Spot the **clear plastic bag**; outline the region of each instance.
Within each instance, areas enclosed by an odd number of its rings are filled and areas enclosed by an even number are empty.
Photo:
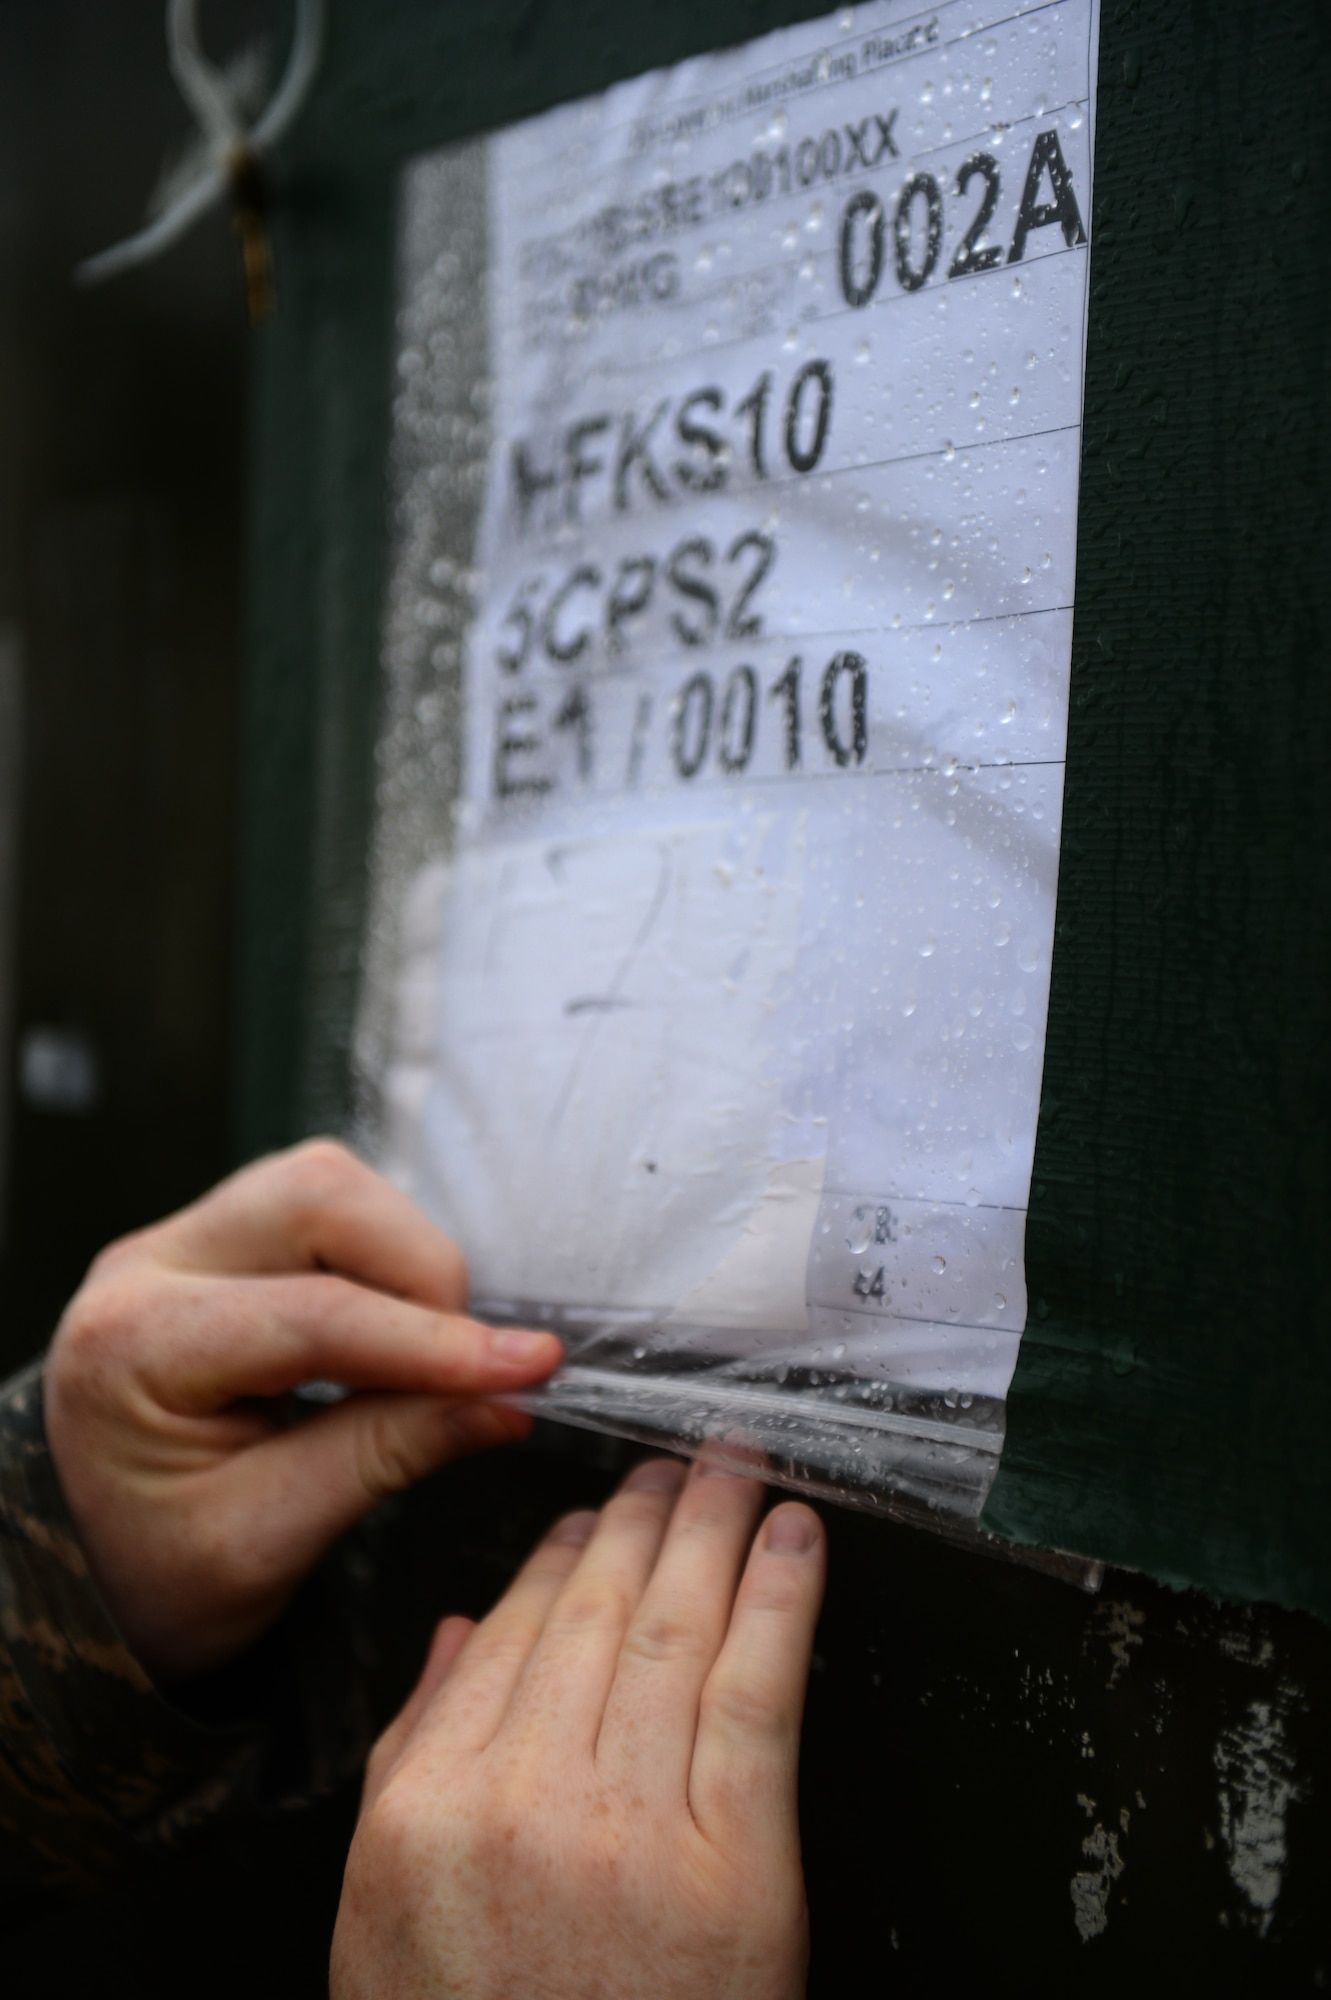
[[[1020,157],[978,166],[923,94],[868,157],[841,160],[845,131],[883,132],[884,81],[869,53],[877,10],[792,28],[414,163],[403,177],[393,528],[372,921],[358,1043],[362,1139],[466,1248],[479,1313],[561,1332],[570,1361],[532,1403],[557,1420],[684,1449],[731,1450],[788,1484],[869,1506],[974,1524],[999,1462],[1005,1398],[1026,1313],[1023,1240],[1039,1094],[1058,858],[1079,454],[1094,8],[1089,1],[1058,29],[993,20],[993,112],[1021,124]],[[894,94],[971,60],[923,43],[892,55]],[[981,180],[994,194],[995,256],[966,229]],[[784,75],[790,100],[761,113],[762,90]]]

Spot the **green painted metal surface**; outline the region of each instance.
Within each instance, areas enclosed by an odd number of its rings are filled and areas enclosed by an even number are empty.
[[[1327,1251],[1331,1198],[1328,1010],[1331,790],[1327,783],[1328,349],[1324,244],[1331,189],[1331,25],[1321,0],[1259,8],[1252,0],[1104,0],[1071,728],[1048,1049],[1028,1240],[1032,1314],[1009,1404],[1009,1439],[985,1523],[1007,1537],[1075,1549],[1234,1596],[1278,1599],[1331,1614],[1331,1474],[1321,1437],[1331,1386]],[[755,0],[607,8],[574,0],[475,9],[400,0],[372,11],[333,5],[325,71],[286,158],[276,234],[281,313],[257,343],[246,930],[238,1146],[245,1154],[344,1121],[364,896],[375,723],[392,317],[392,223],[397,168],[410,152],[517,118],[663,62],[824,10]]]
[[[1322,5],[1112,5],[1103,20],[1068,768],[1048,1043],[1027,1245],[1032,1311],[1010,1400],[1008,1445],[986,1519],[1004,1534],[1057,1542],[1238,1596],[1274,1597],[1331,1612],[1331,1460],[1321,1439],[1331,1390],[1331,788],[1324,774],[1331,733],[1326,565],[1331,549],[1331,347],[1325,250],[1331,200],[1331,19]]]

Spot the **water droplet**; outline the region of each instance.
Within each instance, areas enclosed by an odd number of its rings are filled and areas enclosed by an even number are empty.
[[[993,1296],[994,1309],[1000,1312],[1005,1311],[1007,1302],[1004,1295],[996,1292]]]
[[[940,1254],[934,1256],[932,1260],[932,1268],[936,1275],[942,1275],[946,1269],[946,1259]]]
[[[1034,1039],[1034,1032],[1027,1024],[1018,1022],[1012,1030],[1012,1042],[1015,1049],[1019,1052],[1024,1052],[1032,1046]]]
[[[927,958],[933,955],[936,948],[936,935],[930,931],[926,936],[919,948],[921,956]]]

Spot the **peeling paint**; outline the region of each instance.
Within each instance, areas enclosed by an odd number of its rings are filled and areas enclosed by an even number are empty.
[[[1294,1761],[1285,1738],[1285,1714],[1291,1692],[1284,1689],[1275,1702],[1253,1699],[1243,1720],[1221,1733],[1213,1756],[1219,1779],[1219,1828],[1230,1876],[1246,1903],[1245,1920],[1263,1939],[1269,1932],[1287,1864],[1286,1816],[1289,1804],[1301,1795],[1294,1778]]]
[[[1114,1886],[1124,1872],[1125,1862],[1120,1852],[1118,1832],[1108,1831],[1098,1819],[1082,1842],[1082,1852],[1093,1864],[1091,1869],[1078,1872],[1069,1884],[1075,1925],[1084,1944],[1107,1929],[1109,1899]],[[1096,1801],[1080,1792],[1076,1800],[1090,1818],[1095,1813]],[[1126,1838],[1130,1814],[1124,1809],[1119,1813],[1120,1829]]]
[[[1121,1675],[1130,1666],[1132,1649],[1143,1645],[1142,1629],[1146,1623],[1144,1611],[1126,1600],[1108,1600],[1098,1606],[1095,1620],[1097,1635],[1107,1641],[1112,1664],[1106,1687],[1111,1691]]]
[[[1273,1642],[1269,1634],[1259,1628],[1252,1607],[1243,1607],[1238,1615],[1242,1622],[1221,1629],[1216,1636],[1221,1651],[1234,1661],[1261,1669],[1269,1667],[1274,1661],[1275,1651]]]

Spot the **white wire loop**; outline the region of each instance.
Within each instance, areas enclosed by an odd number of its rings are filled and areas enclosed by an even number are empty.
[[[223,202],[231,188],[236,159],[272,151],[290,127],[304,102],[319,65],[324,31],[324,0],[296,0],[293,38],[286,69],[267,107],[247,130],[240,118],[225,78],[203,56],[198,34],[198,0],[167,0],[166,27],[170,70],[204,137],[210,157],[208,166],[166,209],[132,237],[82,262],[73,273],[78,284],[93,285],[151,260],[180,240],[203,215]]]

